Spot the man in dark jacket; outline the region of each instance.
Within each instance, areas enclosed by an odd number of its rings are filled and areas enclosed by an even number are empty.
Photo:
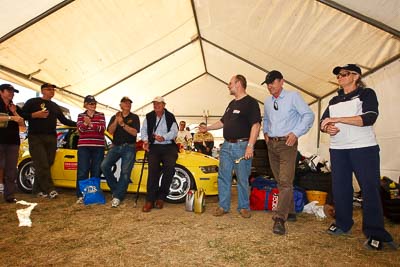
[[[35,169],[35,179],[32,193],[37,195],[39,197],[47,197],[52,199],[58,196],[58,194],[54,187],[50,171],[54,161],[57,148],[57,138],[56,133],[57,119],[62,123],[68,126],[76,126],[76,122],[70,120],[65,117],[60,107],[56,103],[50,100],[54,97],[56,85],[46,83],[41,86],[42,97],[33,98],[28,100],[25,104],[22,110],[22,117],[29,121],[28,133],[29,151],[32,158]]]
[[[20,108],[13,103],[14,93],[18,93],[19,91],[9,84],[2,84],[0,87],[0,161],[0,190],[3,195],[5,201],[9,203],[14,203],[16,200],[14,195],[16,191],[17,166],[19,146],[20,144],[19,131],[19,127],[25,127],[23,119],[20,116],[21,112]],[[3,178],[4,180],[4,189],[3,186]]]
[[[156,97],[153,102],[154,111],[147,114],[141,130],[143,143],[143,147],[146,151],[148,155],[148,162],[149,169],[148,173],[146,202],[142,209],[143,212],[149,212],[154,207],[161,209],[163,208],[164,201],[168,194],[170,185],[175,172],[175,165],[178,155],[177,147],[174,140],[177,136],[178,128],[176,121],[175,116],[167,110],[165,108],[166,103],[163,97]],[[161,186],[159,186],[159,180],[162,173],[162,179]]]

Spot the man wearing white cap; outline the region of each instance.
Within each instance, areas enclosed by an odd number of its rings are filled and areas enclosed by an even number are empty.
[[[154,98],[153,103],[154,110],[146,115],[141,129],[143,144],[143,148],[148,152],[149,172],[148,170],[147,191],[146,202],[142,209],[143,212],[150,212],[154,206],[159,209],[163,208],[164,201],[168,194],[171,182],[175,172],[175,165],[178,154],[177,147],[174,140],[177,137],[178,129],[177,123],[174,115],[165,108],[166,103],[163,97],[158,96]],[[163,176],[160,187],[159,185],[159,181],[161,172]]]

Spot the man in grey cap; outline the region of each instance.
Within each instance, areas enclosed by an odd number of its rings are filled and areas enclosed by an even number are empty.
[[[165,108],[166,103],[163,97],[158,96],[154,98],[153,103],[154,110],[146,115],[146,118],[144,119],[141,132],[142,132],[143,147],[148,153],[148,172],[147,189],[146,202],[142,209],[143,212],[150,212],[154,206],[159,209],[163,208],[164,201],[168,194],[171,182],[175,172],[175,165],[178,155],[177,145],[174,141],[178,132],[178,126],[174,115]],[[159,184],[160,174],[162,174],[162,178],[161,187]]]
[[[295,162],[297,154],[298,138],[306,133],[312,126],[314,119],[314,114],[302,98],[299,93],[283,89],[284,80],[282,75],[279,71],[273,70],[267,74],[265,80],[262,84],[266,84],[269,92],[271,96],[266,98],[264,105],[264,120],[263,129],[265,141],[267,143],[269,160],[274,177],[278,183],[279,195],[278,205],[273,216],[274,223],[273,228],[273,233],[283,235],[286,233],[285,220],[296,221],[296,216],[294,208],[293,189],[293,181],[295,173]]]
[[[109,133],[113,135],[113,146],[107,154],[101,165],[101,169],[105,176],[113,197],[110,205],[114,208],[119,206],[121,201],[124,200],[126,194],[130,179],[131,172],[134,165],[136,153],[136,139],[137,135],[140,131],[140,121],[138,115],[131,112],[131,108],[132,100],[126,96],[121,99],[120,104],[121,111],[118,112],[113,116],[111,118],[107,129]],[[119,179],[118,181],[117,179],[112,171],[112,167],[121,158],[121,171]]]

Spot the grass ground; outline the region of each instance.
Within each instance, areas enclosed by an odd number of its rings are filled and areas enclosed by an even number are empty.
[[[213,217],[212,212],[217,206],[217,197],[206,197],[206,213],[198,214],[185,211],[184,204],[166,204],[164,209],[144,213],[140,211],[145,197],[141,196],[136,209],[131,193],[119,208],[110,208],[110,195],[106,192],[107,205],[86,206],[75,204],[75,190],[62,190],[60,195],[56,200],[38,199],[26,194],[18,194],[16,198],[39,203],[31,213],[32,227],[18,227],[16,209],[24,206],[0,202],[0,266],[189,266],[368,266],[400,266],[400,251],[367,251],[363,247],[364,238],[361,231],[361,212],[359,208],[354,210],[355,224],[349,237],[330,237],[324,232],[332,221],[328,220],[319,221],[311,214],[299,214],[297,223],[287,223],[288,235],[278,236],[272,233],[272,213],[260,211],[253,212],[250,219],[242,219],[236,211],[236,188],[233,187],[232,211],[221,217]],[[400,227],[387,221],[386,226],[396,240],[400,242]]]

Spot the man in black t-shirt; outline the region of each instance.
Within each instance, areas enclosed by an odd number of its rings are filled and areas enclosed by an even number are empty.
[[[101,165],[101,169],[106,178],[108,186],[109,186],[113,196],[111,206],[115,208],[119,206],[121,201],[125,198],[130,179],[131,172],[134,165],[136,153],[136,139],[137,135],[140,131],[140,121],[138,115],[131,112],[131,108],[132,100],[125,96],[121,99],[120,104],[121,111],[112,116],[107,129],[113,136],[113,142],[114,146],[110,149]],[[121,158],[121,171],[119,180],[118,181],[112,171],[112,167]]]
[[[259,134],[261,118],[260,110],[257,101],[246,93],[247,82],[244,76],[239,74],[232,77],[228,85],[229,93],[236,98],[230,102],[221,119],[207,128],[207,130],[214,130],[223,128],[223,135],[225,140],[220,151],[220,159],[218,179],[219,205],[215,211],[214,216],[221,216],[229,211],[230,207],[231,193],[232,171],[234,170],[237,177],[238,185],[238,211],[243,218],[250,218],[248,180],[251,170],[252,159],[254,155],[253,148]]]
[[[53,165],[57,148],[57,141],[56,132],[57,120],[68,126],[76,126],[76,122],[70,120],[65,117],[61,109],[56,103],[50,100],[54,97],[56,85],[46,83],[41,86],[42,97],[33,98],[28,100],[23,107],[21,116],[29,122],[28,133],[29,151],[32,158],[35,169],[35,181],[34,181],[32,193],[37,195],[39,197],[48,197],[51,199],[56,198],[58,194],[54,187],[51,175],[51,166]]]

